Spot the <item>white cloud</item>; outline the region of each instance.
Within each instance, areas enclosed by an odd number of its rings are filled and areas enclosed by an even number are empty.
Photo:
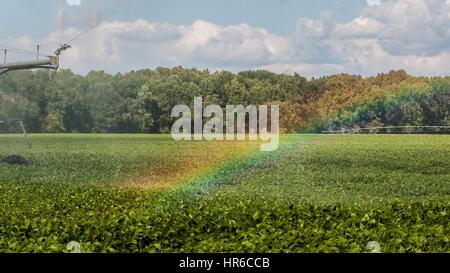
[[[66,0],[67,5],[72,6],[77,6],[81,5],[81,0]]]
[[[367,0],[368,5],[372,6],[376,5],[380,5],[381,4],[381,0]]]
[[[261,68],[269,69],[278,72],[298,72],[307,76],[318,76],[326,74],[345,72],[367,75],[394,69],[405,69],[412,73],[429,75],[450,74],[450,0],[403,0],[391,1],[387,0],[375,5],[367,6],[360,15],[348,22],[340,23],[333,21],[330,13],[323,13],[320,19],[299,18],[294,34],[285,37],[274,34],[264,29],[252,27],[246,24],[223,26],[202,20],[198,20],[189,25],[178,25],[166,23],[157,23],[140,20],[133,22],[104,22],[74,42],[72,50],[63,55],[62,65],[82,73],[95,69],[113,72],[160,66],[172,66],[179,65],[213,69],[230,69],[235,70]],[[48,35],[44,42],[56,44],[69,39],[78,33],[81,29],[69,28]],[[14,44],[18,47],[31,48],[33,41],[25,36],[0,40],[0,43]],[[60,21],[63,16],[59,14]]]
[[[176,65],[223,68],[241,67],[251,68],[278,60],[284,60],[289,49],[289,39],[272,34],[263,29],[251,27],[245,24],[229,26],[222,26],[201,20],[196,21],[187,26],[162,23],[153,23],[143,20],[138,20],[134,22],[105,22],[75,41],[72,50],[63,55],[63,66],[72,68],[77,71],[86,71],[92,69],[102,69],[108,71],[126,70],[159,66],[172,66]],[[63,32],[51,33],[44,43],[55,44],[59,41],[68,40],[80,31],[71,27]]]
[[[378,5],[368,6],[358,17],[347,23],[336,23],[323,18],[318,20],[300,19],[295,36],[296,41],[297,63],[284,64],[298,70],[298,63],[315,64],[327,74],[330,67],[336,72],[342,71],[361,74],[372,74],[392,69],[406,69],[412,73],[429,75],[450,73],[450,66],[448,66],[448,58],[450,51],[450,6],[447,0],[400,0],[396,1],[383,1]],[[308,54],[313,57],[308,60]]]
[[[350,22],[343,24],[337,25],[334,31],[337,36],[341,38],[375,38],[379,33],[383,31],[384,25],[380,22],[375,19],[361,16],[356,18]]]

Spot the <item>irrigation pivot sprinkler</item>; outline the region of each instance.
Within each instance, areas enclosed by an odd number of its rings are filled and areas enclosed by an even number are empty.
[[[39,59],[39,45],[37,55],[38,56],[37,60],[28,61],[11,63],[6,63],[7,51],[5,49],[4,64],[0,64],[0,75],[6,73],[10,71],[18,70],[39,69],[46,69],[57,70],[59,67],[59,58],[62,52],[71,48],[71,46],[67,44],[63,44],[54,52],[55,56],[47,56],[43,59]]]
[[[450,133],[450,126],[385,126],[383,127],[374,127],[351,129],[346,129],[344,128],[338,131],[328,130],[329,131],[324,131],[321,133],[328,134],[413,134],[411,133],[420,134],[446,134]]]
[[[36,60],[26,61],[21,62],[7,63],[7,54],[9,50],[5,49],[4,54],[4,63],[0,65],[0,75],[4,74],[11,71],[19,70],[42,69],[57,70],[59,67],[59,58],[62,52],[67,50],[71,48],[71,45],[67,44],[63,44],[55,51],[53,56],[47,56],[43,59],[39,59],[39,52],[40,46],[37,46],[37,56]],[[0,121],[0,124],[4,124],[8,123],[17,122],[22,130],[25,137],[26,143],[30,149],[32,149],[32,145],[27,132],[23,123],[21,119],[12,119],[7,121]]]
[[[15,48],[13,47],[0,45],[4,54],[3,63],[0,63],[0,76],[8,72],[18,70],[45,69],[49,69],[51,78],[51,70],[59,70],[60,60],[60,55],[65,51],[73,47],[69,44],[71,44],[85,34],[99,26],[99,22],[94,22],[96,23],[89,22],[86,28],[61,44],[54,52],[54,54],[49,54],[41,55],[44,57],[40,59],[40,50],[42,45],[37,45],[36,52]],[[34,60],[18,62],[8,63],[7,58],[9,52],[26,55],[31,55],[36,57]],[[27,144],[30,148],[32,148],[30,140],[22,120],[18,119],[7,121],[0,121],[0,124],[4,124],[13,121],[18,122],[25,136]],[[120,1],[120,5],[115,8],[109,15],[119,11],[128,1]]]

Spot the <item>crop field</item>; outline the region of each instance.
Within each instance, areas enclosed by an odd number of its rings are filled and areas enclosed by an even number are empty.
[[[450,135],[283,135],[279,150],[272,153],[259,152],[259,142],[174,142],[169,135],[63,135],[32,135],[33,150],[24,145],[23,135],[0,135],[0,190],[0,252],[68,252],[67,244],[73,241],[80,242],[82,252],[277,252],[368,252],[366,246],[371,241],[379,242],[383,252],[450,252]],[[27,165],[14,165],[3,162],[4,156],[18,154],[29,160]]]

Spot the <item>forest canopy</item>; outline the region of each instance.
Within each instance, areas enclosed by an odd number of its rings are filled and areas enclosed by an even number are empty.
[[[224,107],[228,105],[280,105],[280,124],[284,132],[321,132],[325,130],[339,130],[343,128],[364,128],[374,126],[404,126],[409,125],[450,126],[450,77],[417,77],[409,75],[403,70],[394,71],[367,78],[355,75],[341,74],[314,79],[307,79],[297,74],[291,75],[277,74],[266,71],[245,71],[237,74],[225,71],[211,73],[207,70],[187,69],[181,67],[134,71],[122,74],[111,75],[101,71],[94,71],[84,76],[77,75],[69,70],[60,70],[50,78],[47,71],[25,71],[15,72],[0,76],[0,120],[22,119],[29,132],[38,133],[168,133],[174,120],[170,117],[171,109],[178,104],[192,105],[195,97],[202,96],[205,105],[216,104]],[[13,132],[14,128],[0,125],[0,132]]]

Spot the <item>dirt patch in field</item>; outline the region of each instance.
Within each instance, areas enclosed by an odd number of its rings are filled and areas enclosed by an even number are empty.
[[[0,163],[3,163],[11,165],[19,165],[24,166],[29,165],[30,161],[25,158],[19,155],[9,155],[7,156],[0,156]]]

